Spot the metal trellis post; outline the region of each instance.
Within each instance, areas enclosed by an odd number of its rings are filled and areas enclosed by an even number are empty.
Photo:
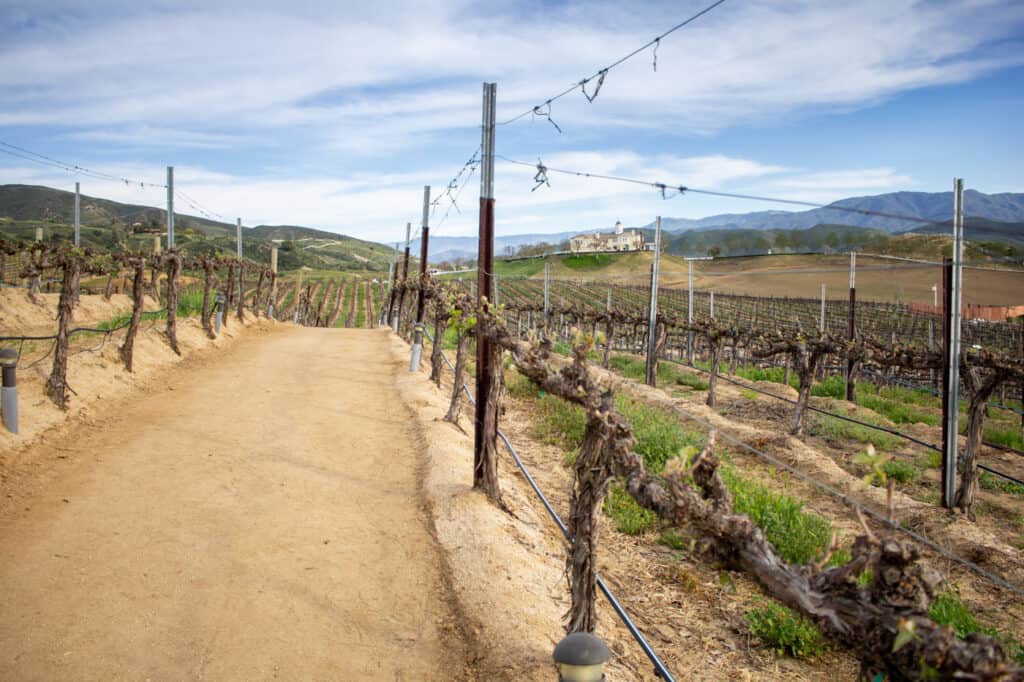
[[[80,247],[80,183],[76,181],[75,186],[74,209],[74,243],[75,247]]]
[[[423,343],[423,322],[425,295],[423,286],[426,280],[428,252],[429,232],[430,185],[424,186],[422,215],[421,251],[420,276],[420,286],[418,290],[416,318],[414,330],[414,340],[411,351],[410,366],[410,373],[419,369]]]
[[[948,269],[949,285],[946,296],[948,305],[946,314],[947,326],[946,333],[947,353],[945,359],[947,366],[944,372],[945,383],[943,387],[944,399],[943,458],[942,481],[942,504],[951,509],[955,502],[957,485],[959,374],[962,308],[962,281],[963,219],[964,214],[963,197],[963,179],[956,178],[954,184],[953,254]]]
[[[174,174],[174,166],[167,166],[167,247],[169,251],[175,247],[174,233],[174,207],[173,198],[174,192],[173,188]]]
[[[646,369],[646,385],[654,386],[656,382],[656,337],[657,305],[659,274],[659,266],[661,243],[661,218],[659,215],[656,219],[656,227],[654,251],[654,258],[652,266],[650,290],[647,358]]]

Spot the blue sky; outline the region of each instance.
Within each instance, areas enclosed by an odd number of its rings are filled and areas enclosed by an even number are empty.
[[[165,165],[175,165],[177,185],[211,212],[250,224],[301,224],[386,242],[401,237],[406,220],[418,224],[424,183],[440,191],[479,144],[481,82],[497,81],[499,121],[518,114],[618,58],[710,2],[557,2],[465,3],[226,2],[0,1],[0,140],[120,176],[162,183]],[[1014,0],[943,2],[817,0],[729,1],[661,43],[655,73],[650,49],[611,72],[593,104],[576,91],[553,104],[552,113],[563,134],[540,117],[497,128],[498,153],[526,161],[718,190],[820,201],[900,190],[947,191],[956,175],[983,192],[1024,191],[1024,148],[1019,122],[1024,116],[1024,3]],[[531,193],[533,170],[499,162],[496,169],[497,233],[549,232],[648,223],[657,215],[688,217],[785,207],[692,195],[666,200],[644,188],[552,175],[551,185]],[[445,204],[434,214],[435,235],[475,235],[479,184],[475,175],[442,225]],[[0,181],[73,188],[74,175],[0,154]],[[84,193],[128,202],[163,205],[163,192],[81,177]]]

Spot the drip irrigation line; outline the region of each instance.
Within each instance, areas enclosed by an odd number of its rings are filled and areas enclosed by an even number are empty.
[[[660,191],[664,198],[691,193],[729,198],[793,205],[838,211],[905,221],[929,225],[946,225],[944,222],[913,216],[828,204],[774,197],[725,192],[696,188],[685,185],[657,182],[626,177],[580,171],[554,168],[544,165],[545,173],[557,173],[578,177],[599,179],[644,186]],[[520,161],[496,154],[495,157],[512,164],[535,168],[540,164]],[[666,191],[673,194],[666,195]]]
[[[875,377],[887,383],[894,384],[910,389],[928,393],[934,396],[938,396],[939,392],[934,388],[930,386],[926,386],[898,377],[887,377],[879,372],[863,367],[859,370],[865,375]],[[1015,407],[995,402],[988,402],[986,406],[1010,412],[1020,415],[1024,414],[1024,410],[1019,409]],[[1011,447],[997,444],[992,444],[984,443],[993,447]],[[1024,451],[1020,451],[1013,448],[1009,448],[1015,452],[1024,455]]]
[[[890,520],[830,485],[817,480],[780,459],[766,453],[715,426],[705,419],[676,406],[676,411],[707,429],[716,431],[727,441],[764,459],[776,467],[783,469],[800,479],[832,495],[849,506],[862,512],[891,529],[905,534],[944,557],[963,566],[978,575],[1020,596],[1024,596],[1024,589],[985,569],[977,564],[950,551],[923,535]],[[719,378],[729,379],[719,374]]]
[[[897,436],[936,452],[942,452],[940,447],[896,430],[884,426],[872,424],[855,418],[821,409],[808,404],[805,409],[831,417]],[[797,401],[739,381],[731,377],[719,373],[718,378],[739,387],[791,404],[796,405]],[[979,463],[977,467],[1009,481],[1024,486],[1024,481],[1005,473]],[[691,367],[676,360],[668,360],[669,362],[697,370],[706,374],[711,374],[708,370],[695,366]],[[986,442],[982,445],[991,445]]]
[[[607,66],[599,70],[591,76],[583,79],[561,92],[547,99],[542,103],[508,120],[496,124],[507,125],[515,122],[531,114],[546,116],[550,119],[550,104],[580,88],[588,101],[592,102],[597,96],[608,72],[645,50],[653,46],[655,50],[654,55],[654,70],[657,71],[657,49],[662,39],[683,28],[722,4],[726,0],[718,0],[697,13],[680,22],[671,28]],[[585,85],[598,78],[593,93],[587,93]],[[547,112],[541,112],[542,107],[547,107]]]
[[[110,333],[125,328],[130,325],[130,320],[122,324],[109,329],[85,327],[79,327],[68,331],[67,336],[69,337],[77,333]],[[0,336],[0,341],[35,341],[54,340],[58,338],[58,334],[43,336]],[[167,312],[167,308],[154,311],[146,311],[142,312],[142,316],[151,315],[158,315]]]
[[[675,682],[675,678],[658,656],[599,574],[595,572],[597,585],[628,630],[655,668],[655,675],[669,682]],[[503,442],[520,470],[569,545],[573,544],[574,540],[569,530],[540,488],[521,459],[519,455],[506,435],[499,428],[496,433]],[[471,404],[475,406],[476,402],[467,384],[463,382],[462,388]],[[442,357],[449,370],[454,371],[454,367],[443,352]],[[424,332],[433,345],[434,339],[425,326]]]

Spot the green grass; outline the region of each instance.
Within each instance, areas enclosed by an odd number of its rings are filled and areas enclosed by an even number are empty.
[[[619,393],[615,399],[617,409],[627,418],[632,425],[636,442],[635,451],[644,457],[646,468],[654,473],[660,472],[667,460],[679,454],[686,447],[702,447],[704,440],[704,434],[686,430],[680,424],[678,419],[673,413],[648,405]]]
[[[709,387],[705,381],[674,364],[662,360],[658,368],[658,386],[675,385],[688,386],[696,390],[705,390]],[[644,360],[626,355],[613,355],[610,359],[610,366],[628,378],[640,381],[644,380],[646,376],[646,365]]]
[[[580,271],[602,269],[611,264],[615,259],[613,255],[607,254],[580,254],[562,258],[562,264],[569,269]]]
[[[614,483],[610,487],[609,492],[604,501],[604,511],[615,521],[616,527],[620,532],[630,535],[641,535],[648,531],[655,529],[658,525],[658,518],[656,514],[639,506],[630,494],[618,484]]]
[[[809,620],[777,602],[766,602],[765,606],[751,610],[746,616],[751,633],[773,648],[780,655],[786,655],[794,657],[813,657],[821,655],[824,651],[824,639],[819,629]]]
[[[830,542],[832,529],[830,522],[814,512],[805,511],[801,502],[790,496],[776,493],[763,483],[741,477],[732,467],[722,467],[719,472],[733,496],[734,511],[748,515],[762,530],[766,538],[787,562],[805,564],[822,556]],[[828,565],[840,565],[849,559],[848,553],[836,552]]]
[[[829,440],[836,441],[852,440],[860,443],[871,444],[880,450],[887,451],[895,449],[901,445],[903,439],[881,431],[830,416],[817,414],[812,416],[810,431],[813,435],[819,436]],[[877,421],[866,415],[858,415],[858,419],[867,422]]]
[[[1014,427],[1004,429],[996,427],[989,427],[984,429],[984,440],[990,442],[1014,448],[1020,450],[1024,450],[1024,433],[1020,428]]]
[[[740,393],[741,397],[742,397],[748,400],[757,400],[758,394],[752,390],[746,389],[741,389]]]
[[[997,491],[1019,496],[1024,495],[1024,486],[1002,478],[985,471],[981,471],[979,479],[979,483],[982,489]]]
[[[827,377],[825,381],[812,385],[811,395],[823,397],[829,397],[837,399],[841,399],[845,398],[846,382],[844,378],[837,375]]]
[[[999,640],[1005,652],[1020,665],[1024,665],[1024,647],[1018,639],[995,628],[982,627],[968,607],[963,603],[957,588],[953,587],[940,594],[931,604],[928,614],[930,618],[938,624],[950,626],[958,637],[962,639],[971,633],[977,632],[989,635]]]
[[[892,401],[870,393],[862,394],[858,392],[857,399],[857,404],[884,416],[896,424],[923,423],[932,426],[938,426],[941,418],[938,414],[917,410],[905,403]]]
[[[889,460],[883,464],[882,468],[886,475],[897,483],[901,484],[905,484],[913,482],[920,478],[922,471],[912,463],[900,460]]]

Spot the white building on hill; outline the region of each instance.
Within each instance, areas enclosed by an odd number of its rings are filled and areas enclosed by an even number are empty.
[[[575,236],[570,239],[570,250],[575,253],[617,251],[624,252],[644,250],[644,237],[641,231],[633,229],[624,231],[621,222],[616,221],[614,233],[586,233]]]

